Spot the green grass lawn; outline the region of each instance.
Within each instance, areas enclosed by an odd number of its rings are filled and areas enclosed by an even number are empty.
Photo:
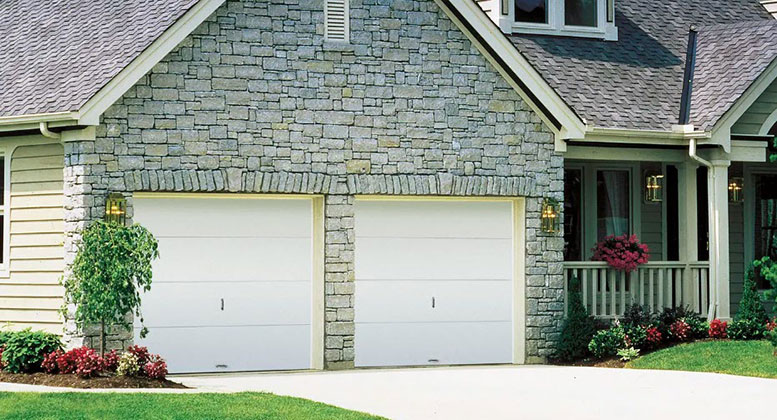
[[[185,419],[333,419],[341,420],[360,419],[378,419],[379,417],[372,416],[302,399],[261,393],[218,394],[149,394],[133,393],[129,394],[107,393],[0,393],[0,418],[5,419]]]
[[[657,351],[634,360],[626,365],[627,368],[668,370],[677,370],[701,372],[710,372],[769,378],[777,378],[777,358],[773,354],[773,348],[771,344],[765,341],[708,341],[684,344]]]

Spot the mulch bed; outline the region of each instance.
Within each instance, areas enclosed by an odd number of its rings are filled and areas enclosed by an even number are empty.
[[[83,389],[104,388],[163,388],[186,389],[184,385],[167,380],[162,380],[139,377],[113,376],[97,377],[85,379],[73,374],[49,374],[45,373],[17,374],[0,371],[0,382],[40,385],[56,387],[85,388]]]
[[[563,365],[570,366],[590,367],[613,368],[623,368],[626,366],[626,362],[623,361],[618,358],[612,358],[610,359],[601,360],[589,359],[583,360]]]

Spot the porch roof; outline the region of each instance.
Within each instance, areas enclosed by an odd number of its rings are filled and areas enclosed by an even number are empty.
[[[699,28],[696,68],[691,105],[691,122],[701,130],[710,130],[715,124],[732,106],[777,57],[777,20],[766,20],[762,22],[751,22]]]
[[[757,0],[663,0],[617,0],[615,19],[619,34],[618,41],[605,41],[592,39],[533,35],[511,35],[512,42],[572,108],[593,127],[645,130],[669,130],[678,123],[689,29],[692,24],[705,29],[699,40],[702,56],[697,68],[698,85],[694,88],[694,125],[714,123],[730,106],[728,97],[736,99],[763,70],[760,62],[769,59],[759,56],[768,38],[772,48],[777,48],[777,31],[773,31],[770,39],[765,30],[775,20]],[[730,30],[735,39],[714,40],[716,33],[725,38]],[[740,23],[743,28],[728,28],[711,26]],[[758,41],[751,41],[748,36],[759,35]],[[718,94],[723,96],[722,104],[717,102]],[[725,57],[715,57],[723,52]],[[736,79],[741,75],[745,80]]]

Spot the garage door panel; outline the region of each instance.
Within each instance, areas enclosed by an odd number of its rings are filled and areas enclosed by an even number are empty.
[[[490,363],[510,363],[512,359],[512,339],[510,322],[497,322],[483,323],[418,323],[356,324],[355,362],[357,366],[393,366],[467,364]],[[367,347],[362,343],[371,343]]]
[[[470,321],[510,321],[512,317],[512,309],[511,300],[493,297],[511,296],[513,284],[509,281],[482,281],[478,282],[462,281],[359,281],[356,286],[358,297],[356,308],[356,318],[361,322],[367,323],[384,322],[408,322],[420,319],[432,322]]]
[[[134,201],[135,215],[134,219],[148,228],[157,236],[162,237],[180,235],[183,231],[188,236],[210,237],[217,236],[228,236],[241,237],[248,236],[309,238],[312,231],[312,220],[310,216],[312,209],[312,202],[308,199],[198,198],[155,198],[151,199],[141,198]],[[302,222],[290,224],[288,220],[296,220]]]
[[[290,325],[309,324],[311,312],[311,290],[309,282],[276,282],[254,283],[216,282],[200,282],[198,283],[158,283],[152,286],[152,290],[143,297],[144,318],[147,326],[152,327],[276,325]],[[171,304],[180,310],[169,311]],[[223,311],[221,304],[224,299]]]
[[[193,197],[179,198],[139,197],[134,200],[134,220],[146,226],[159,239],[160,257],[154,264],[154,276],[151,291],[144,296],[142,308],[146,325],[150,330],[149,338],[137,341],[148,345],[151,351],[165,356],[172,372],[198,372],[303,369],[311,367],[312,269],[312,200],[247,198],[237,199]]]
[[[386,238],[365,238],[357,235],[357,249],[356,270],[359,280],[453,279],[488,280],[512,278],[512,239],[472,239]]]
[[[160,237],[159,241],[160,247],[160,259],[154,263],[154,282],[187,281],[193,282],[221,280],[226,281],[290,281],[309,280],[312,274],[311,257],[312,251],[310,238],[180,238]]]
[[[454,237],[498,238],[509,239],[511,235],[512,216],[511,212],[512,206],[511,202],[443,201],[356,201],[355,210],[358,215],[357,226],[360,237]]]
[[[283,327],[271,326],[241,327],[160,328],[152,329],[146,339],[135,339],[138,343],[149,347],[150,351],[160,354],[167,358],[170,373],[243,371],[258,370],[285,370],[310,368],[310,326]],[[174,357],[182,354],[184,350],[186,357]]]

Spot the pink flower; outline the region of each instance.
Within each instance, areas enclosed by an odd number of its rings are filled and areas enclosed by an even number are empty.
[[[596,245],[593,250],[594,252],[593,260],[598,261],[604,261],[617,270],[621,271],[630,272],[636,270],[639,265],[647,263],[649,259],[649,250],[646,244],[640,244],[635,234],[630,236],[626,235],[618,236],[609,235]]]

